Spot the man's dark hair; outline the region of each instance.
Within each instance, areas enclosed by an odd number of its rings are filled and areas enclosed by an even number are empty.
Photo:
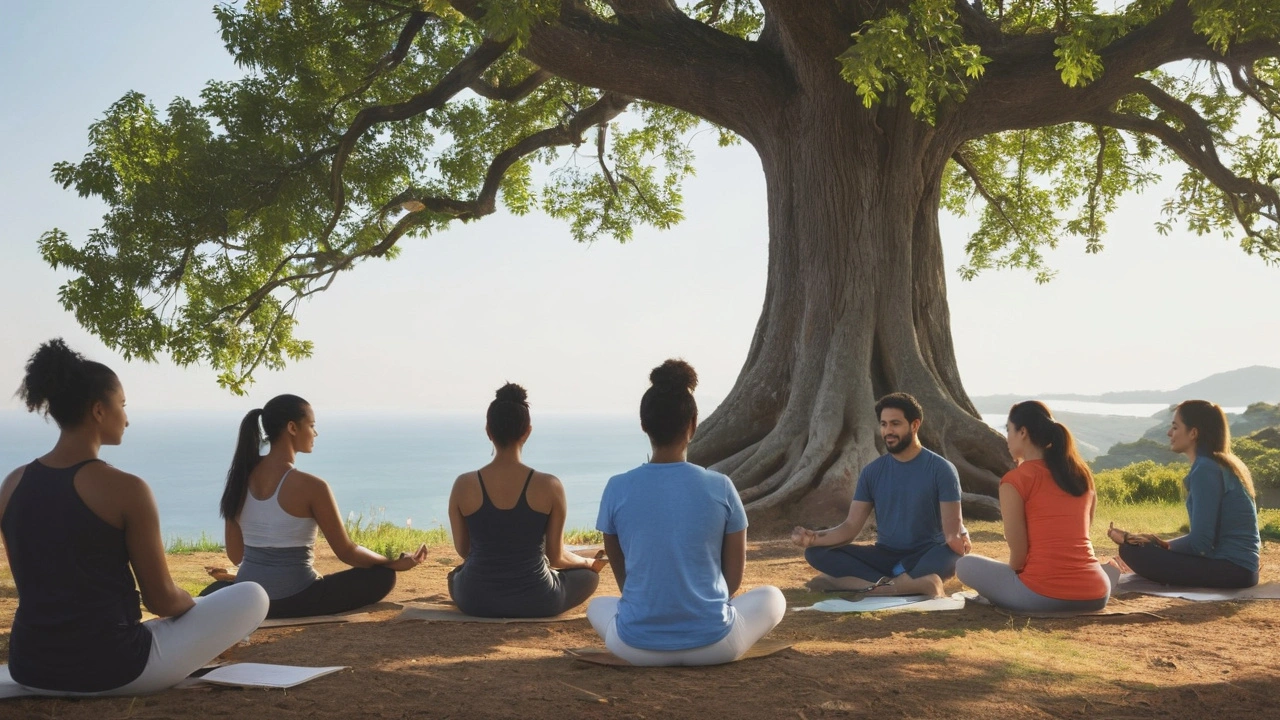
[[[923,419],[923,409],[916,399],[908,393],[896,392],[884,396],[877,401],[875,408],[877,419],[879,419],[883,410],[887,408],[897,409],[902,411],[908,423]]]

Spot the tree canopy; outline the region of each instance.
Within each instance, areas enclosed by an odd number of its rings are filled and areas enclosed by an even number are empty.
[[[1123,194],[1155,185],[1167,162],[1184,166],[1156,230],[1181,222],[1196,233],[1221,233],[1269,263],[1280,258],[1280,3],[1264,0],[1135,0],[1108,10],[1092,0],[811,0],[555,0],[250,0],[214,8],[226,47],[246,74],[234,82],[209,82],[198,99],[175,99],[162,111],[139,93],[126,94],[89,128],[90,151],[77,163],[58,163],[54,180],[108,206],[101,226],[82,239],[54,229],[39,240],[46,261],[73,273],[60,298],[81,324],[127,356],[211,365],[225,387],[242,392],[257,367],[277,368],[311,353],[312,345],[295,334],[301,302],[368,258],[392,258],[403,238],[423,237],[503,209],[516,214],[540,211],[565,220],[575,241],[628,240],[638,225],[667,228],[681,219],[681,184],[695,169],[688,136],[709,126],[725,142],[763,143],[770,111],[814,76],[839,73],[871,115],[908,107],[920,129],[954,137],[943,179],[942,207],[980,216],[961,274],[967,278],[989,268],[1024,268],[1048,280],[1044,250],[1070,239],[1096,253]]]

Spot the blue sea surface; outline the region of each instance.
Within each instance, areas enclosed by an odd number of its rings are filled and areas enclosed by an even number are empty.
[[[324,478],[331,486],[343,515],[360,514],[366,521],[384,519],[401,526],[410,521],[414,528],[448,527],[447,500],[454,478],[489,462],[492,448],[484,432],[484,416],[335,415],[318,416],[319,435],[313,454],[298,456],[297,467]],[[236,438],[239,416],[212,413],[133,412],[122,445],[102,448],[102,459],[147,481],[157,499],[164,537],[195,538],[203,532],[220,541],[224,530],[217,510]],[[527,465],[560,477],[567,491],[569,528],[594,528],[599,500],[608,478],[645,462],[651,449],[636,416],[549,415],[534,417],[534,430],[523,455]],[[0,411],[0,468],[4,473],[47,452],[58,438],[57,426],[33,414]]]

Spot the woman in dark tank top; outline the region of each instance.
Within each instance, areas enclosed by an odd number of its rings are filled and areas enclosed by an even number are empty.
[[[521,450],[531,431],[526,392],[519,385],[509,384],[498,390],[488,410],[486,430],[495,447],[495,460],[476,472],[465,474],[456,479],[449,501],[449,514],[455,548],[465,562],[448,575],[450,595],[463,613],[480,617],[553,617],[581,604],[597,589],[599,572],[607,562],[603,557],[587,559],[564,550],[563,534],[567,505],[562,485],[556,477],[534,471],[521,462]]]
[[[0,527],[19,599],[9,643],[9,672],[12,679],[36,695],[137,695],[169,688],[253,631],[267,614],[267,595],[251,582],[225,598],[196,600],[175,585],[167,568],[155,502],[145,482],[97,459],[100,446],[120,444],[128,424],[123,387],[113,371],[72,351],[59,339],[43,344],[29,361],[19,394],[29,410],[53,417],[61,431],[53,450],[9,474],[0,487]],[[159,618],[141,623],[140,601]]]

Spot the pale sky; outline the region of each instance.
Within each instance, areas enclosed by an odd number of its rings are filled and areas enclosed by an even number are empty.
[[[630,244],[576,245],[564,224],[541,216],[518,218],[499,215],[403,245],[400,259],[362,265],[301,309],[298,336],[315,340],[315,356],[278,374],[262,374],[248,398],[236,398],[217,387],[212,370],[125,362],[86,333],[57,303],[56,290],[67,278],[40,260],[35,240],[56,225],[79,239],[98,224],[104,207],[57,186],[49,177],[54,162],[79,159],[87,148],[86,127],[127,90],[140,90],[161,108],[175,96],[195,97],[206,80],[238,76],[218,37],[210,3],[197,0],[118,0],[114,2],[17,3],[0,1],[0,136],[6,140],[0,170],[0,388],[17,388],[25,360],[41,341],[61,335],[76,349],[115,368],[125,383],[131,410],[164,409],[248,410],[281,391],[301,394],[321,411],[482,412],[496,388],[508,379],[526,385],[535,411],[634,413],[651,367],[670,356],[683,356],[699,370],[704,414],[729,391],[741,367],[764,297],[767,230],[762,172],[750,147],[717,149],[708,134],[699,139],[699,174],[686,185],[686,221],[669,232],[640,229]],[[1026,272],[990,272],[969,283],[958,278],[968,222],[943,217],[950,304],[959,366],[970,394],[1104,391],[1172,388],[1217,372],[1255,364],[1280,365],[1279,269],[1268,267],[1219,237],[1197,238],[1178,228],[1170,238],[1154,233],[1163,195],[1155,192],[1125,200],[1101,255],[1087,256],[1078,242],[1049,255],[1060,275],[1049,285],[1037,286]],[[0,410],[21,407],[6,391]]]

